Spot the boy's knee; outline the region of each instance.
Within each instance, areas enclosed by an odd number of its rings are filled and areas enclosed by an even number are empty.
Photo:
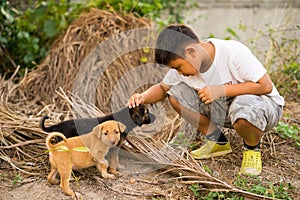
[[[234,129],[237,129],[241,127],[246,127],[252,124],[250,123],[245,119],[243,118],[238,118],[233,125]]]

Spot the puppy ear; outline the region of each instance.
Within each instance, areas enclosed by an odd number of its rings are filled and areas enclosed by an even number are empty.
[[[97,125],[97,126],[93,128],[94,135],[95,133],[96,135],[99,139],[100,139],[102,135],[102,131],[103,127],[102,125]]]
[[[123,123],[118,122],[118,126],[121,133],[123,133],[125,131],[126,127]]]

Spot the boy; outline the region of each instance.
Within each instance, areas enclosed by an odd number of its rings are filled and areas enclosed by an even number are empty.
[[[281,116],[284,103],[284,99],[279,94],[263,66],[247,47],[239,42],[230,40],[210,39],[204,41],[200,41],[193,31],[188,27],[184,25],[172,25],[165,28],[159,35],[156,42],[155,55],[156,62],[171,68],[167,73],[161,83],[154,85],[142,93],[133,95],[128,102],[129,107],[134,107],[140,104],[146,104],[158,102],[168,97],[170,103],[177,113],[194,126],[206,137],[206,143],[198,149],[189,153],[196,159],[201,159],[224,155],[232,151],[230,143],[220,129],[222,127],[234,128],[236,132],[243,138],[244,144],[244,150],[242,164],[240,170],[241,173],[247,175],[259,175],[262,171],[262,166],[260,148],[260,140],[264,132],[272,129],[278,122]]]

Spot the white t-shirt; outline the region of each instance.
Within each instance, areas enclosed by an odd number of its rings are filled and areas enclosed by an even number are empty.
[[[256,82],[266,74],[267,72],[261,63],[252,53],[249,48],[237,41],[231,40],[224,40],[212,38],[205,41],[212,42],[215,48],[215,55],[214,60],[210,68],[206,72],[198,74],[194,76],[185,76],[178,74],[175,69],[169,69],[162,82],[169,86],[176,85],[183,82],[193,88],[202,88],[208,85],[235,84],[248,81]],[[273,101],[280,105],[284,106],[284,99],[278,92],[273,83],[273,88],[272,92],[266,95],[271,97]]]

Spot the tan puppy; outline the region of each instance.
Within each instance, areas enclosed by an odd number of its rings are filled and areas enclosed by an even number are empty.
[[[47,178],[48,182],[52,184],[58,184],[58,179],[57,181],[56,176],[59,172],[61,181],[60,182],[60,186],[65,194],[75,197],[75,193],[70,189],[69,184],[69,180],[73,169],[80,169],[90,167],[95,165],[100,173],[104,179],[116,177],[112,174],[107,173],[108,163],[105,157],[110,147],[116,146],[119,142],[120,138],[120,134],[124,131],[126,127],[121,123],[113,120],[109,120],[98,125],[89,133],[81,136],[73,137],[68,139],[62,134],[58,132],[54,132],[48,135],[46,139],[46,145],[49,151],[50,158],[49,159],[51,166],[51,171]],[[63,141],[53,145],[50,141],[56,136],[62,137]]]

